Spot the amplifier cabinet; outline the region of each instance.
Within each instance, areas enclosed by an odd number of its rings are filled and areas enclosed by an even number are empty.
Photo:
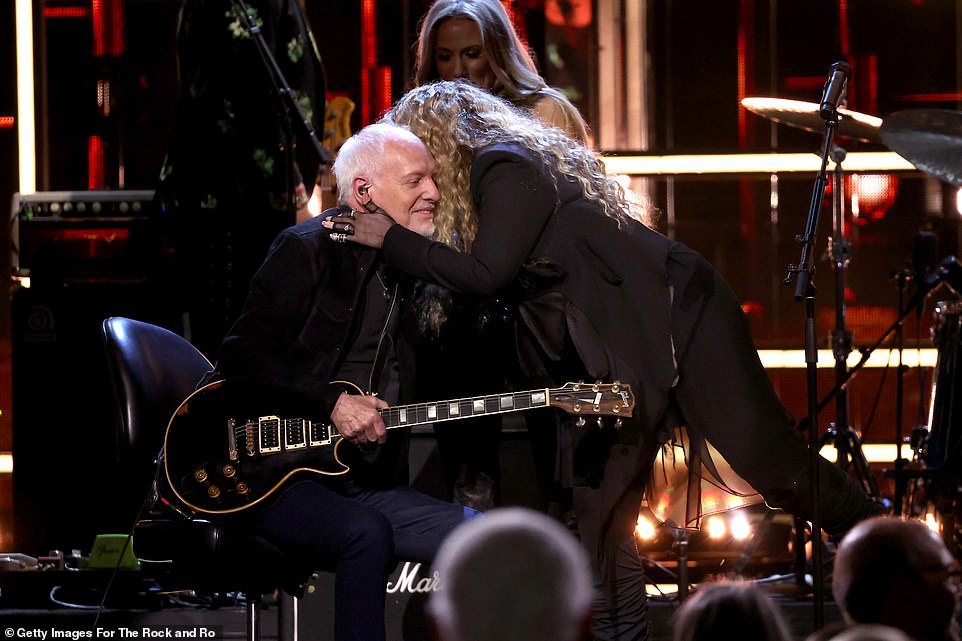
[[[152,191],[52,191],[28,194],[14,193],[11,210],[11,265],[13,278],[42,278],[54,280],[140,280],[151,269],[161,250],[161,236]]]

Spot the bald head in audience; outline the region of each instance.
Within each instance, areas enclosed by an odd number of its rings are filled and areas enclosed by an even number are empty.
[[[490,510],[481,518],[462,524],[445,540],[434,563],[440,587],[431,597],[426,610],[441,641],[587,641],[590,622],[593,582],[586,550],[568,529],[544,514],[524,508],[515,507]]]
[[[833,578],[833,594],[846,622],[850,624],[882,624],[900,629],[918,641],[943,641],[959,639],[955,615],[959,600],[959,571],[957,562],[940,537],[919,521],[887,517],[876,517],[859,523],[843,539],[836,554]]]

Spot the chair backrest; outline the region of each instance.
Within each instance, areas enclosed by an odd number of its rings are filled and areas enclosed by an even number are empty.
[[[111,317],[103,320],[103,332],[108,365],[118,413],[119,443],[122,460],[126,459],[136,467],[150,464],[159,451],[169,420],[182,401],[190,395],[204,375],[211,371],[212,366],[205,356],[184,338],[162,327],[124,317]]]
[[[169,421],[182,402],[189,397],[203,377],[213,369],[211,363],[187,340],[161,327],[123,317],[111,317],[102,322],[109,371],[114,389],[122,447],[121,462],[128,468],[123,476],[125,482],[136,483],[148,472],[153,475],[155,459],[161,448]],[[215,524],[202,519],[194,520],[151,516],[137,521],[134,530],[134,551],[142,562],[146,561],[173,585],[209,592],[242,592],[250,597],[269,593],[279,586],[291,594],[302,594],[313,569],[297,554],[286,555],[272,544],[243,527]]]

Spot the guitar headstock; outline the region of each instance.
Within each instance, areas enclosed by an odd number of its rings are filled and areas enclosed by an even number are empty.
[[[614,416],[626,418],[631,416],[635,405],[635,399],[630,386],[616,381],[612,383],[596,383],[570,382],[559,388],[549,390],[549,396],[548,405],[558,407],[571,414],[582,416]]]

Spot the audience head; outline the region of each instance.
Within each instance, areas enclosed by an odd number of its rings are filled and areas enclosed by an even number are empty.
[[[433,231],[434,207],[440,196],[433,178],[435,167],[434,159],[419,138],[406,129],[390,123],[375,123],[364,128],[349,138],[341,147],[332,169],[336,177],[339,197],[342,203],[358,209],[371,200],[390,215],[395,221],[413,231],[427,235]]]
[[[954,620],[959,597],[958,564],[940,537],[921,522],[890,517],[876,517],[857,524],[843,539],[836,553],[833,578],[833,595],[846,621],[851,624],[882,624],[898,628],[918,641],[942,641],[957,637]]]
[[[543,514],[524,507],[490,509],[482,518],[466,521],[447,538],[440,550],[434,564],[440,587],[430,598],[427,611],[442,641],[578,641],[587,639],[593,591],[593,582],[587,554],[580,542],[563,525]]]
[[[791,636],[781,611],[768,595],[755,585],[744,582],[726,582],[702,584],[690,598],[683,602],[673,618],[673,641],[714,641],[718,639],[737,639],[741,641],[790,641]]]
[[[849,626],[830,638],[831,641],[914,641],[904,631],[890,626],[875,624],[860,624]]]

